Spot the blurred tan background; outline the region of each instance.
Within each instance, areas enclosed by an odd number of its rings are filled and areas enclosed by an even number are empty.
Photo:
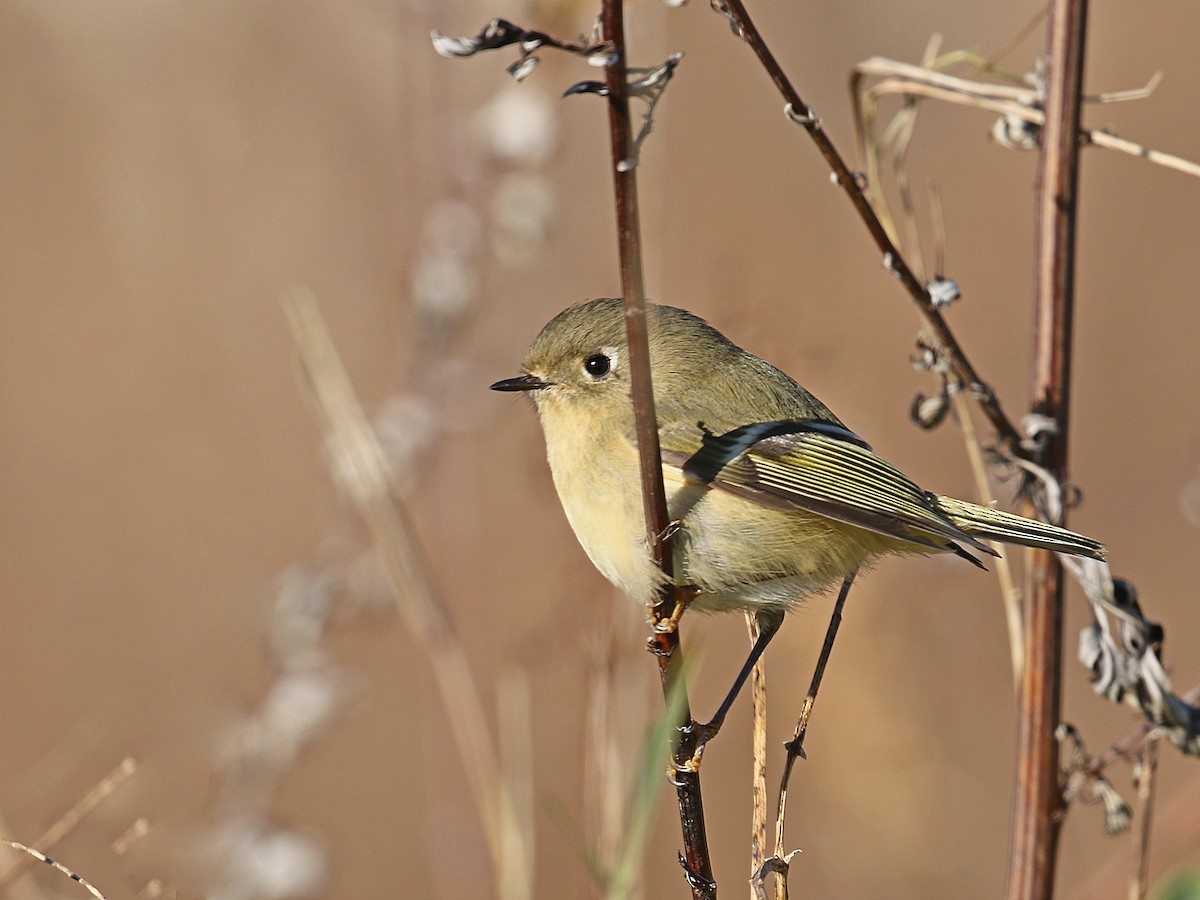
[[[659,704],[640,617],[591,570],[557,507],[532,410],[485,387],[515,372],[528,341],[551,315],[575,300],[618,293],[603,102],[556,95],[597,70],[554,54],[518,89],[504,73],[510,50],[453,63],[431,52],[429,30],[471,35],[495,15],[569,37],[590,27],[591,8],[571,4],[206,2],[7,3],[0,10],[0,303],[0,466],[4,687],[0,694],[0,836],[32,843],[127,756],[140,766],[52,851],[112,897],[484,897],[496,894],[478,817],[424,651],[371,573],[368,536],[331,484],[321,432],[305,398],[281,301],[297,285],[312,290],[406,487],[414,521],[496,727],[496,686],[506,686],[506,750],[529,748],[537,897],[589,897],[594,890],[578,847],[601,844],[589,705],[604,665],[617,673],[611,737],[631,761]],[[800,129],[787,123],[767,78],[704,2],[673,9],[643,0],[629,12],[634,64],[686,51],[644,154],[641,176],[650,295],[701,313],[735,340],[792,373],[927,488],[973,495],[955,423],[927,435],[907,423],[909,400],[933,382],[907,365],[919,321]],[[1004,890],[1013,767],[1013,702],[1004,621],[995,579],[954,560],[886,562],[855,589],[796,778],[790,829],[796,895],[847,898],[993,897]],[[1139,160],[1090,149],[1083,170],[1072,471],[1086,498],[1071,523],[1109,543],[1114,571],[1136,581],[1149,615],[1167,626],[1166,657],[1180,691],[1200,681],[1200,605],[1194,601],[1200,530],[1200,306],[1195,301],[1200,182]],[[1027,396],[1033,157],[1002,150],[987,139],[988,115],[927,105],[909,170],[922,207],[932,178],[945,199],[948,267],[965,294],[950,320],[1014,416]],[[948,48],[1000,49],[1035,15],[1036,4],[770,3],[750,7],[790,74],[847,154],[852,148],[846,81],[851,65],[876,54],[916,63],[935,30]],[[1087,123],[1192,159],[1200,157],[1195,3],[1093,4],[1087,90],[1136,88],[1161,69],[1166,78],[1150,100],[1088,109]],[[747,896],[750,730],[744,701],[704,760],[709,829],[722,896]],[[831,602],[823,598],[790,620],[770,651],[772,785],[808,680]],[[1062,837],[1061,897],[1123,898],[1130,840],[1104,838],[1097,809],[1072,808]],[[1200,859],[1200,763],[1163,752],[1152,877]],[[1095,752],[1136,726],[1136,714],[1093,696],[1073,651],[1086,604],[1071,590],[1065,710]],[[698,716],[713,710],[745,650],[742,621],[685,620],[685,641],[703,657],[692,693]],[[641,888],[645,898],[685,897],[672,796],[660,778],[661,802]],[[81,889],[41,866],[11,896],[83,896]],[[1014,71],[1030,69],[1044,42],[1038,33],[1003,61]],[[1114,785],[1132,800],[1128,767],[1115,766]]]

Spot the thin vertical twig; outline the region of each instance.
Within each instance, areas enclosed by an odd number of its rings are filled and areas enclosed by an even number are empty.
[[[1157,778],[1157,761],[1158,739],[1152,735],[1146,741],[1142,748],[1137,769],[1137,788],[1140,801],[1140,821],[1134,841],[1134,858],[1128,895],[1129,900],[1144,900],[1148,891],[1150,844],[1154,814],[1155,789]]]
[[[760,656],[752,670],[750,683],[753,715],[752,742],[752,809],[751,832],[751,900],[756,900],[758,892],[753,882],[753,876],[761,869],[766,857],[768,818],[766,777],[767,773],[766,683],[765,656]],[[759,637],[758,619],[753,613],[747,613],[746,618],[751,646],[755,645]]]
[[[1037,196],[1034,349],[1032,411],[1049,419],[1055,426],[1046,436],[1041,462],[1061,483],[1067,477],[1067,464],[1074,287],[1075,230],[1087,0],[1052,0],[1047,41],[1046,125],[1042,135]],[[1055,554],[1039,550],[1034,552],[1027,578],[1026,648],[1017,727],[1017,783],[1008,900],[1048,900],[1053,894],[1058,837],[1063,807],[1055,732],[1060,720],[1063,622],[1063,572]]]
[[[669,618],[676,605],[685,601],[673,583],[673,563],[651,376],[634,149],[628,100],[627,63],[622,0],[603,0],[601,16],[602,37],[614,48],[613,58],[606,70],[617,231],[630,360],[631,383],[648,539],[656,562],[668,578],[652,612],[657,623]],[[675,780],[684,847],[681,857],[694,898],[704,900],[717,897],[708,849],[699,772],[677,769]],[[674,755],[678,763],[692,758],[697,734],[682,683],[682,657],[677,629],[656,633],[651,640],[658,661],[664,696],[678,698],[680,723]]]
[[[788,892],[787,877],[790,860],[796,851],[790,853],[785,850],[785,826],[789,783],[796,760],[805,757],[804,745],[808,724],[840,626],[845,603],[857,572],[852,572],[843,582],[833,608],[823,644],[806,697],[791,740],[785,744],[787,755],[779,789],[775,833],[774,855],[765,861],[752,880],[760,897],[766,893],[762,886],[768,873],[776,874],[775,890],[776,900],[787,900]]]

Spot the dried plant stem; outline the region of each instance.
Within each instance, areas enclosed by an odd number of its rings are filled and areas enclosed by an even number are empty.
[[[774,854],[760,868],[751,882],[757,886],[757,897],[763,896],[762,885],[768,873],[773,872],[776,876],[776,900],[786,900],[788,894],[787,877],[790,858],[795,854],[785,851],[785,824],[789,782],[796,760],[806,756],[803,746],[811,713],[821,684],[842,619],[842,612],[856,573],[846,576],[834,605],[824,641],[804,703],[791,740],[785,744],[787,756],[780,784],[776,821]]]
[[[1154,854],[1163,859],[1188,859],[1194,856],[1200,831],[1200,779],[1193,775],[1174,787],[1170,793],[1157,792],[1154,813]],[[1114,897],[1114,887],[1128,881],[1133,861],[1132,848],[1116,850],[1088,873],[1087,878],[1064,892],[1072,900],[1094,900],[1098,897]]]
[[[911,103],[897,115],[888,131],[895,149],[893,167],[903,200],[910,246],[916,254],[915,263],[922,264],[915,215],[908,186],[905,160],[915,128],[918,107]],[[1005,611],[1009,642],[1014,692],[1018,692],[1024,661],[1024,643],[1020,591],[1015,584],[1007,556],[997,555],[993,561]],[[951,390],[949,395],[959,423],[965,450],[975,482],[978,502],[990,506],[994,501],[981,446],[976,433],[971,408],[961,390]],[[935,264],[933,270],[939,278],[944,271],[945,240],[940,193],[934,186],[931,207],[935,236]],[[879,147],[874,142],[872,128],[859,131],[863,144],[863,150],[871,170],[878,172]],[[876,198],[876,209],[890,234],[895,231],[882,192]],[[925,65],[931,65],[936,56],[937,42],[935,38],[927,47],[924,59]],[[864,119],[861,113],[856,119],[863,126]]]
[[[1045,125],[1045,115],[1036,104],[1040,99],[1036,91],[1026,88],[1017,88],[960,78],[918,66],[876,57],[857,65],[851,82],[860,142],[865,145],[873,126],[878,98],[895,93],[907,97],[920,96],[975,108],[1023,120],[1037,126]],[[1127,154],[1193,177],[1200,177],[1200,164],[1166,152],[1147,147],[1105,131],[1081,131],[1084,139],[1094,146]],[[859,85],[864,76],[884,77],[881,81],[862,91]],[[873,184],[877,169],[872,162],[867,169]]]
[[[1097,755],[1088,769],[1095,774],[1100,774],[1117,758],[1128,759],[1137,753],[1154,732],[1155,726],[1148,722],[1140,725],[1119,741],[1115,742],[1109,749]],[[1200,702],[1200,684],[1196,684],[1180,698],[1190,706]]]
[[[1019,692],[1024,662],[1024,632],[1021,605],[1021,591],[1015,584],[1010,563],[1006,556],[999,556],[991,560],[995,570],[1004,606],[1009,637],[1014,688]],[[980,503],[990,505],[993,501],[985,462],[975,430],[970,408],[961,392],[954,392],[953,401],[962,432],[966,453],[976,485],[976,489]]]
[[[1141,808],[1140,822],[1134,844],[1134,861],[1132,869],[1128,896],[1130,900],[1144,900],[1147,894],[1149,879],[1149,857],[1151,833],[1153,825],[1155,790],[1157,778],[1157,756],[1158,742],[1156,738],[1152,737],[1143,744],[1137,778],[1137,785]]]
[[[595,856],[607,866],[614,860],[621,842],[625,824],[623,814],[626,797],[623,788],[630,780],[623,775],[614,725],[617,681],[615,641],[611,622],[593,649],[592,678],[589,694],[586,734],[583,746],[586,757],[583,767],[585,815]]]
[[[1048,436],[1041,462],[1060,482],[1066,478],[1074,288],[1075,227],[1079,153],[1079,136],[1087,5],[1086,0],[1052,0],[1048,29],[1046,123],[1042,136],[1037,197],[1034,352],[1032,411],[1053,420],[1057,432]],[[1025,665],[1020,692],[1017,737],[1017,783],[1008,900],[1047,900],[1053,893],[1057,846],[1063,803],[1058,771],[1058,747],[1054,732],[1060,722],[1063,620],[1063,571],[1054,553],[1034,551],[1028,573]]]
[[[502,782],[507,787],[518,826],[504,831],[502,854],[505,864],[498,876],[502,879],[497,892],[501,900],[533,900],[533,882],[529,876],[535,869],[536,804],[534,783],[535,753],[532,740],[534,719],[533,692],[527,673],[523,670],[513,667],[501,673],[497,686],[497,706],[498,740]]]
[[[976,371],[944,318],[935,306],[927,289],[916,276],[873,209],[858,178],[851,171],[823,128],[820,119],[802,99],[767,46],[740,0],[714,0],[714,6],[724,13],[754,52],[786,102],[789,117],[805,128],[862,220],[883,257],[885,266],[897,277],[913,299],[931,331],[943,355],[961,381],[971,387],[985,415],[1010,453],[1020,457],[1028,455],[1021,445],[1022,435],[1002,409],[998,400]]]
[[[23,879],[17,878],[5,890],[0,896],[7,900],[45,900],[43,893],[32,879]],[[0,841],[0,867],[6,871],[18,862],[24,854],[20,851]],[[5,818],[0,815],[0,835],[4,835],[17,833],[13,828],[9,826]]]
[[[673,563],[650,366],[634,148],[628,100],[627,59],[622,0],[603,0],[601,15],[602,38],[614,48],[615,59],[606,67],[606,76],[620,266],[630,357],[631,391],[634,408],[648,539],[656,561],[668,578],[652,613],[656,623],[666,620],[684,599],[678,587],[673,587]],[[682,858],[694,899],[716,898],[716,888],[708,849],[699,772],[678,770],[675,780],[684,847]],[[674,629],[657,634],[651,639],[657,656],[664,695],[680,705],[679,739],[673,754],[679,763],[692,758],[697,734],[681,680],[683,663],[678,631]]]
[[[107,775],[94,786],[69,810],[33,842],[32,846],[44,853],[48,853],[105,799],[115,791],[138,770],[138,763],[133,757],[126,757]],[[0,898],[6,894],[14,882],[38,860],[36,856],[25,853],[0,877]]]
[[[60,862],[50,857],[38,849],[4,838],[0,838],[0,844],[13,850],[24,854],[34,860],[50,866],[71,880],[82,886],[90,894],[98,900],[109,900],[98,888],[85,878]]]
[[[752,740],[752,809],[751,832],[751,900],[756,900],[758,894],[752,878],[761,868],[766,858],[768,817],[766,776],[767,772],[767,723],[765,658],[760,656],[752,670],[750,683],[753,715]],[[755,645],[759,637],[758,617],[748,612],[746,618],[751,647]]]
[[[522,819],[501,773],[495,743],[488,728],[485,709],[463,647],[448,612],[438,596],[405,508],[394,495],[387,458],[356,396],[311,294],[296,291],[284,304],[313,400],[327,433],[334,476],[360,514],[370,534],[391,591],[412,632],[428,654],[468,783],[479,808],[497,885],[532,884],[533,873],[524,869],[527,858],[523,853],[509,854],[515,843],[504,835],[521,829]]]

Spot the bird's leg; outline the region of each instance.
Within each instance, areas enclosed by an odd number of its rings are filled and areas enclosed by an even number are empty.
[[[732,686],[713,717],[707,723],[694,725],[698,732],[694,751],[690,759],[678,767],[683,772],[698,772],[704,747],[719,731],[729,711],[758,661],[783,622],[784,614],[780,609],[766,609],[755,612],[755,618],[758,629],[758,636]]]

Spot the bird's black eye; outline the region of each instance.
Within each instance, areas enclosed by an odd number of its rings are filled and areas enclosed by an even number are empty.
[[[585,371],[594,378],[600,378],[608,374],[611,368],[611,362],[608,356],[604,354],[595,354],[590,356],[585,360],[584,365]]]

